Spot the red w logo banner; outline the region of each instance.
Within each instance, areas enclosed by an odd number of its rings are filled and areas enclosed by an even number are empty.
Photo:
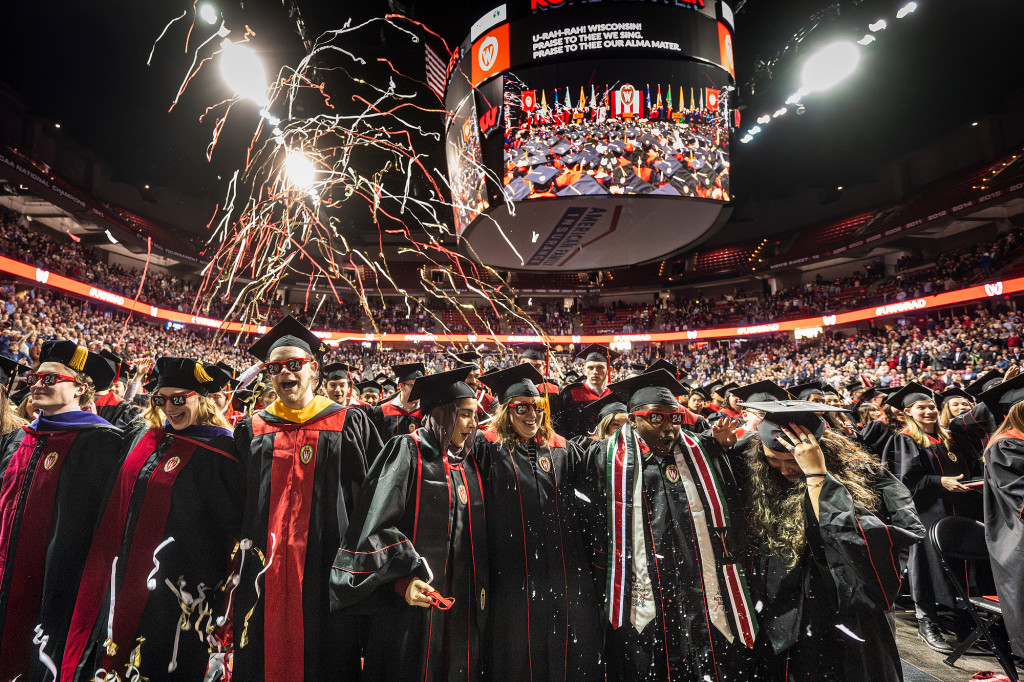
[[[521,96],[522,108],[523,112],[531,112],[537,109],[536,90],[531,90],[529,91],[524,91]]]

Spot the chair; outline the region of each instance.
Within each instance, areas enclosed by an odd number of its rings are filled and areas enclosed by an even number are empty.
[[[1014,682],[1019,682],[1008,640],[1003,635],[1001,609],[998,601],[969,595],[951,566],[950,561],[968,561],[986,563],[988,558],[984,524],[965,517],[952,516],[941,519],[932,526],[929,532],[929,539],[937,553],[944,572],[965,605],[976,627],[943,662],[952,667],[956,660],[982,636],[993,649],[997,659],[1007,676]]]

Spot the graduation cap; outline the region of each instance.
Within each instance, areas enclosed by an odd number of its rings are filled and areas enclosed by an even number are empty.
[[[409,363],[394,365],[391,368],[399,384],[407,381],[421,379],[426,373],[426,369],[423,363]]]
[[[17,378],[29,372],[31,368],[27,365],[25,365],[0,355],[0,377],[9,395]]]
[[[156,389],[158,384],[158,377],[153,375],[153,378],[145,382],[142,386],[143,390],[149,394],[153,393]]]
[[[373,377],[373,381],[377,383],[382,385],[386,382],[391,381],[390,377],[386,374],[382,372],[377,374]]]
[[[1024,400],[1024,374],[1019,374],[1010,380],[1004,381],[990,388],[979,396],[979,400],[983,402],[999,420],[1004,420],[1011,407],[1018,402]]]
[[[858,401],[859,404],[864,404],[872,400],[877,397],[886,395],[885,391],[879,388],[873,387],[869,387],[859,396]]]
[[[741,387],[738,383],[734,382],[728,382],[721,387],[720,392],[722,395],[728,397],[734,389]]]
[[[802,400],[782,400],[780,401],[755,401],[740,403],[743,408],[764,412],[765,416],[757,427],[758,434],[766,447],[774,452],[787,452],[790,448],[778,438],[785,438],[781,426],[793,432],[789,424],[797,424],[810,430],[818,439],[829,426],[817,413],[826,412],[847,412],[844,408],[829,406]]]
[[[459,353],[450,353],[450,357],[465,365],[469,365],[475,370],[478,366],[478,362],[482,359],[483,355],[476,350],[471,350],[471,351]]]
[[[659,369],[607,385],[610,391],[626,399],[630,412],[641,405],[671,405],[678,408],[677,396],[686,394],[686,388],[676,380],[674,376],[664,369]]]
[[[618,394],[612,393],[602,398],[588,403],[581,408],[581,413],[588,424],[592,426],[597,424],[610,414],[628,413],[627,405],[622,402],[622,398]]]
[[[690,395],[696,394],[702,397],[705,401],[709,401],[712,399],[711,396],[705,387],[699,386],[691,386],[690,391]]]
[[[48,362],[55,362],[60,363],[91,378],[96,391],[103,391],[109,389],[115,378],[115,371],[112,365],[102,355],[88,351],[84,346],[78,346],[75,342],[63,340],[55,341],[51,340],[43,342],[39,359],[40,364]]]
[[[560,157],[560,162],[565,166],[573,166],[579,164],[583,159],[583,155],[577,151],[576,153],[566,154]]]
[[[123,377],[126,378],[133,372],[134,367],[129,362],[119,355],[106,349],[103,349],[98,353],[112,364],[115,372],[115,376],[111,384],[115,383]]]
[[[843,385],[847,390],[851,392],[862,389],[866,388],[863,382],[859,379],[855,379]]]
[[[569,152],[573,149],[571,145],[567,142],[563,140],[554,145],[549,149],[551,154],[563,155]]]
[[[653,363],[643,369],[643,372],[648,372],[655,371],[659,369],[663,369],[678,379],[680,378],[680,370],[676,365],[662,358],[659,358]]]
[[[356,382],[355,386],[360,395],[366,393],[370,393],[380,395],[383,389],[381,385],[375,381],[371,380]]]
[[[157,384],[155,388],[169,387],[193,391],[205,396],[222,389],[232,378],[218,365],[211,363],[206,363],[190,358],[166,356],[157,359],[155,366]]]
[[[676,158],[671,158],[669,159],[661,160],[654,163],[654,168],[658,170],[666,176],[671,176],[682,169],[682,165]]]
[[[10,394],[9,397],[10,401],[15,405],[19,405],[29,396],[30,392],[30,387],[25,387]]]
[[[723,388],[726,384],[720,380],[716,380],[703,386],[703,391],[709,400],[716,393],[724,397],[724,393]]]
[[[1002,379],[1003,375],[1001,371],[993,369],[987,372],[965,388],[964,390],[976,398],[982,393],[996,385],[996,382]]]
[[[543,187],[549,185],[563,171],[550,166],[545,165],[533,168],[524,178],[536,187]]]
[[[526,183],[522,177],[516,177],[504,189],[504,193],[507,199],[514,201],[518,201],[526,199],[531,195],[532,191],[528,183]]]
[[[280,347],[296,347],[318,359],[327,351],[327,345],[307,328],[292,316],[287,315],[262,337],[248,348],[249,354],[264,362],[268,361],[269,357],[273,350]]]
[[[675,196],[681,196],[681,194],[673,185],[669,184],[664,184],[648,194],[654,195]]]
[[[581,375],[574,371],[568,371],[564,376],[564,380],[566,384],[571,384],[578,383],[582,379]]]
[[[347,363],[340,362],[336,362],[325,365],[322,369],[323,377],[325,381],[334,381],[351,379],[350,373],[356,369]]]
[[[475,397],[475,392],[465,381],[472,369],[469,365],[451,370],[422,376],[416,379],[409,396],[409,402],[420,401],[419,410],[421,414],[425,415],[435,408],[462,399]]]
[[[976,397],[957,387],[953,387],[935,395],[936,401],[940,408],[942,407],[946,400],[956,397],[960,397],[973,403],[977,401]]]
[[[573,196],[598,195],[609,194],[608,190],[603,186],[592,175],[584,175],[574,183],[563,188],[556,192],[556,196]]]
[[[237,372],[232,366],[227,363],[223,361],[219,361],[214,364],[220,368],[227,374],[233,378],[237,377]]]
[[[824,396],[825,392],[820,381],[816,380],[791,387],[788,391],[795,399],[805,401],[814,395],[819,395]]]
[[[884,404],[893,406],[898,409],[905,409],[915,402],[922,400],[934,400],[934,393],[929,389],[923,385],[916,382],[910,382],[898,391],[892,394],[885,399]]]
[[[608,364],[612,361],[618,358],[621,354],[602,345],[598,344],[591,344],[573,355],[577,359],[581,359],[585,362],[602,362]]]
[[[521,359],[542,361],[546,360],[547,347],[543,344],[539,343],[533,343],[522,346],[522,351],[520,355]]]
[[[392,379],[388,379],[379,385],[381,385],[382,392],[389,395],[396,392],[398,389],[397,385]]]
[[[505,403],[516,397],[537,397],[541,395],[537,385],[544,383],[543,377],[534,366],[528,363],[521,363],[510,368],[489,372],[485,375],[480,377],[480,381],[493,390],[501,403]]]
[[[784,389],[772,381],[764,380],[742,386],[739,386],[731,390],[731,395],[738,397],[742,402],[763,402],[777,400],[789,400],[789,393]]]
[[[826,382],[822,382],[821,386],[825,394],[832,394],[836,396],[840,396],[838,390],[832,385]]]

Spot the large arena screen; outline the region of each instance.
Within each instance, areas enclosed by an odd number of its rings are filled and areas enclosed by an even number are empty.
[[[732,16],[727,7],[697,2],[669,6],[619,2],[591,3],[524,3],[500,6],[480,19],[454,57],[445,98],[449,117],[447,145],[457,231],[470,242],[476,255],[490,265],[524,269],[596,269],[647,261],[684,248],[710,235],[726,216],[730,193],[730,131],[737,117],[733,109]],[[631,231],[643,226],[646,239],[630,238]]]

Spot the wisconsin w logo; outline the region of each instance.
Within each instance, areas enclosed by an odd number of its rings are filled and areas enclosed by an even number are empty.
[[[993,283],[984,285],[985,291],[987,296],[997,296],[1002,294],[1003,290],[1003,281]]]
[[[486,137],[497,127],[500,116],[500,106],[497,105],[492,107],[487,111],[482,114],[479,118],[479,128],[482,134]]]

